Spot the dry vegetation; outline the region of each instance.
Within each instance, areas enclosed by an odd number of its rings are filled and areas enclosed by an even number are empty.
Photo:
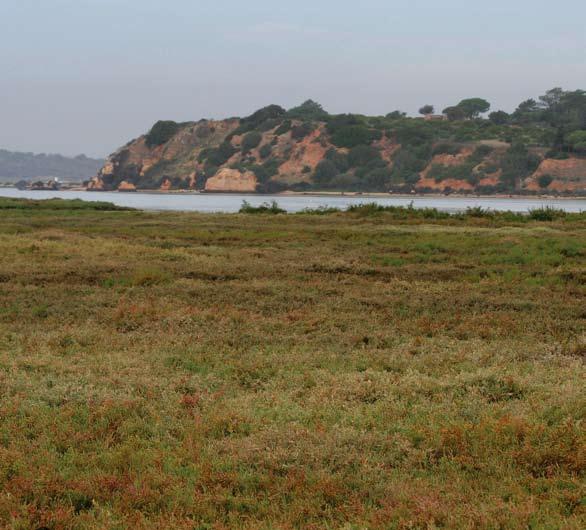
[[[586,521],[584,506],[585,318],[586,222],[578,217],[548,222],[512,222],[490,219],[395,219],[391,214],[269,215],[213,215],[71,210],[5,209],[0,214],[0,526],[19,529],[177,528],[181,529],[288,528],[583,528]]]

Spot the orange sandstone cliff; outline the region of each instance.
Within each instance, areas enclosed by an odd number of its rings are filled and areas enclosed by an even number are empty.
[[[361,125],[350,116],[335,130],[328,121],[307,121],[280,116],[266,117],[253,123],[249,119],[204,120],[179,124],[172,122],[159,122],[149,133],[130,142],[111,155],[97,175],[88,184],[87,189],[95,191],[111,190],[130,191],[137,189],[194,189],[206,192],[270,192],[286,190],[333,189],[341,191],[397,191],[483,193],[517,192],[586,194],[586,157],[575,156],[562,160],[544,158],[545,148],[526,153],[538,162],[529,172],[511,175],[510,144],[494,139],[464,142],[429,140],[426,149],[418,149],[417,141],[408,146],[401,143],[400,130]],[[424,127],[439,127],[445,133],[445,124],[427,123]],[[405,117],[405,123],[411,126],[418,123]]]

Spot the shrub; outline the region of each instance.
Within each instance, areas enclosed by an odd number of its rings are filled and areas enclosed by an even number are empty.
[[[537,181],[540,188],[547,188],[553,181],[553,177],[550,175],[546,174],[540,176]]]
[[[472,174],[474,165],[473,163],[464,163],[466,164],[452,166],[448,166],[440,164],[434,164],[429,171],[429,176],[437,182],[448,179],[468,180]]]
[[[265,121],[255,127],[255,131],[256,130],[260,132],[266,132],[276,127],[280,124],[280,120],[277,118],[273,118]]]
[[[384,190],[386,187],[391,175],[390,170],[386,167],[379,167],[381,168],[376,168],[367,172],[364,178],[364,183],[366,187],[370,190],[375,191]]]
[[[352,148],[348,154],[348,162],[350,167],[356,167],[363,166],[367,164],[373,160],[380,159],[380,152],[375,148],[371,146],[365,145],[359,145]]]
[[[287,111],[287,116],[291,118],[303,120],[316,121],[323,121],[327,119],[329,115],[320,104],[310,99],[309,99],[297,107],[295,107]]]
[[[145,142],[148,147],[153,147],[161,145],[167,142],[177,133],[180,128],[179,124],[173,121],[157,121],[147,135]]]
[[[287,133],[291,130],[292,124],[291,120],[286,120],[281,123],[281,124],[276,130],[274,135],[279,136]]]
[[[466,115],[464,111],[460,107],[456,106],[452,106],[444,109],[443,112],[448,118],[448,120],[453,121],[457,121],[465,119]]]
[[[218,171],[219,167],[212,164],[207,164],[204,168],[204,175],[206,179],[213,177]]]
[[[482,145],[477,146],[472,156],[473,158],[478,160],[479,162],[484,158],[493,152],[494,148],[490,146],[485,144],[480,144]]]
[[[332,189],[337,189],[347,191],[360,190],[363,188],[363,184],[360,178],[352,174],[348,173],[343,173],[335,176],[329,183],[328,187]]]
[[[568,134],[566,140],[572,149],[577,152],[586,153],[586,130],[579,130]]]
[[[502,182],[510,189],[515,187],[519,180],[523,179],[537,169],[540,161],[539,157],[528,152],[526,147],[523,143],[517,142],[512,145],[503,158],[502,163],[503,174],[501,178]]]
[[[335,164],[331,160],[325,159],[317,164],[314,174],[314,181],[318,184],[327,184],[338,174],[338,170]]]
[[[249,165],[243,164],[240,169],[243,171],[249,170],[255,173],[255,177],[256,176],[260,183],[266,183],[274,176],[278,173],[279,166],[281,165],[282,161],[278,159],[273,158],[268,160],[261,165],[257,164]]]
[[[570,158],[570,156],[567,152],[561,151],[555,149],[551,149],[545,154],[545,158],[549,158],[559,160],[565,160],[569,158]]]
[[[469,217],[480,218],[488,217],[490,216],[494,216],[493,212],[479,206],[475,206],[477,207],[468,207],[466,210],[465,215]]]
[[[547,206],[548,207],[544,207],[530,210],[529,214],[529,218],[533,220],[542,221],[553,221],[557,219],[562,219],[566,216],[566,212],[562,210]]]
[[[361,125],[350,125],[338,129],[332,136],[331,140],[334,145],[338,147],[342,147],[351,148],[360,145],[368,145],[377,140],[381,139],[382,135],[381,131],[373,130]]]
[[[399,110],[396,110],[389,113],[385,116],[388,119],[395,120],[404,118],[408,115],[404,112]]]
[[[347,171],[350,167],[347,154],[338,152],[335,148],[330,148],[326,153],[325,158],[333,162],[336,166],[339,172],[343,172]]]
[[[397,142],[404,146],[412,146],[416,147],[431,143],[434,139],[434,129],[432,128],[433,124],[419,120],[413,120],[411,121],[405,120],[400,123],[398,127],[394,128],[391,132],[395,137]]]
[[[209,165],[220,166],[226,163],[238,150],[228,141],[225,141],[216,148],[209,148],[201,152],[198,158],[200,162],[206,160]]]
[[[300,140],[304,138],[313,132],[314,128],[309,122],[305,122],[301,124],[293,127],[292,126],[291,133],[292,138],[296,140]]]
[[[361,178],[365,178],[368,173],[374,170],[379,169],[388,169],[387,163],[380,158],[375,158],[370,161],[366,164],[357,168],[354,173]]]
[[[351,114],[339,114],[341,115],[332,116],[329,120],[327,126],[327,131],[331,134],[335,134],[339,130],[346,127],[351,126],[358,125],[362,125],[362,121],[360,120],[358,116]]]
[[[287,211],[279,207],[277,202],[273,200],[271,203],[266,202],[257,207],[253,206],[247,201],[243,201],[242,205],[238,213],[249,214],[283,214]]]
[[[241,148],[243,153],[245,154],[259,145],[262,140],[262,134],[256,131],[248,132],[244,137],[242,141]]]
[[[332,117],[328,122],[327,130],[331,137],[332,143],[338,147],[344,147],[351,148],[361,144],[368,145],[374,141],[382,137],[381,131],[372,129],[367,126],[364,119],[355,115],[349,114],[343,114]]]
[[[410,184],[415,184],[419,179],[419,173],[425,169],[431,157],[431,149],[430,144],[424,143],[418,146],[404,145],[398,152],[394,158],[392,173],[392,180],[399,182],[404,181]]]
[[[447,142],[444,142],[437,144],[433,147],[432,154],[435,155],[447,154],[452,155],[456,155],[461,152],[461,148],[459,145]]]
[[[510,120],[510,115],[504,111],[501,110],[490,113],[488,119],[493,123],[499,125],[507,124]]]
[[[264,159],[268,158],[271,155],[272,151],[272,146],[269,144],[265,144],[260,148],[259,153],[260,157]]]
[[[496,173],[499,169],[499,166],[493,163],[484,163],[482,167],[482,172],[485,174],[492,174]]]
[[[271,194],[275,193],[279,193],[283,191],[288,189],[288,185],[282,182],[273,180],[267,180],[267,181],[260,183],[257,188],[257,192]]]
[[[286,111],[281,107],[277,105],[269,105],[258,110],[251,115],[245,118],[241,119],[241,124],[251,128],[249,130],[257,128],[260,125],[267,120],[280,118],[284,115]]]

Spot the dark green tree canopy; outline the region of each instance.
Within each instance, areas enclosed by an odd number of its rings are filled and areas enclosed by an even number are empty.
[[[566,136],[566,141],[569,147],[574,151],[580,153],[586,153],[586,130],[579,130],[571,133]]]
[[[338,174],[338,169],[332,160],[324,159],[318,163],[314,173],[314,178],[315,182],[322,185],[327,184]]]
[[[419,109],[419,114],[424,115],[430,115],[434,113],[434,106],[432,105],[427,104],[425,105]]]
[[[247,153],[258,146],[262,140],[262,136],[258,131],[253,131],[246,134],[242,140],[241,148],[243,153]]]
[[[373,160],[380,159],[380,152],[375,148],[371,146],[367,145],[359,145],[354,147],[349,151],[348,156],[348,162],[351,167],[357,167],[366,165]]]
[[[158,146],[163,144],[170,140],[178,131],[180,127],[180,125],[174,121],[162,121],[162,120],[155,123],[155,124],[146,136],[146,142],[147,146],[152,147]]]
[[[543,108],[547,110],[552,110],[556,108],[561,102],[565,94],[564,90],[560,87],[556,87],[547,91],[546,94],[539,97],[539,105]]]
[[[538,179],[538,183],[541,189],[546,188],[553,182],[553,177],[550,175],[544,174],[546,175],[541,175]]]
[[[451,121],[456,121],[465,119],[466,115],[464,111],[458,106],[452,106],[444,109],[443,112],[448,118]]]
[[[323,109],[322,105],[310,99],[300,105],[287,111],[287,116],[288,118],[312,121],[322,121],[328,118],[329,114]]]
[[[399,119],[404,118],[408,115],[404,112],[399,110],[395,110],[387,114],[385,117],[389,119]]]
[[[507,112],[501,110],[497,111],[496,111],[489,114],[488,119],[493,123],[497,125],[503,125],[508,123],[510,119],[510,115]]]
[[[480,98],[471,98],[463,100],[457,105],[464,113],[467,118],[472,119],[479,117],[480,115],[489,111],[490,109],[490,104],[487,100]]]
[[[252,126],[254,128],[267,120],[279,118],[285,115],[286,111],[281,106],[273,104],[262,108],[258,110],[251,115],[241,120],[241,123]]]
[[[541,110],[539,105],[535,99],[529,99],[520,103],[519,105],[512,115],[513,120],[518,123],[527,123],[533,121],[537,121],[541,114]]]

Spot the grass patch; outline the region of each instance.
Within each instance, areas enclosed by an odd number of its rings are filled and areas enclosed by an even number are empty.
[[[0,280],[0,528],[48,528],[584,528],[586,517],[582,503],[586,468],[584,300],[586,296],[586,219],[580,214],[524,216],[473,210],[455,216],[432,210],[364,205],[346,212],[312,211],[296,215],[239,215],[79,210],[41,208],[30,216],[15,208],[0,211],[0,245],[3,258]]]
[[[65,199],[57,198],[41,200],[24,199],[16,198],[0,198],[0,210],[9,210],[13,209],[22,210],[84,210],[107,211],[131,211],[135,209],[128,207],[117,206],[112,203],[101,201],[86,201],[79,199]]]

